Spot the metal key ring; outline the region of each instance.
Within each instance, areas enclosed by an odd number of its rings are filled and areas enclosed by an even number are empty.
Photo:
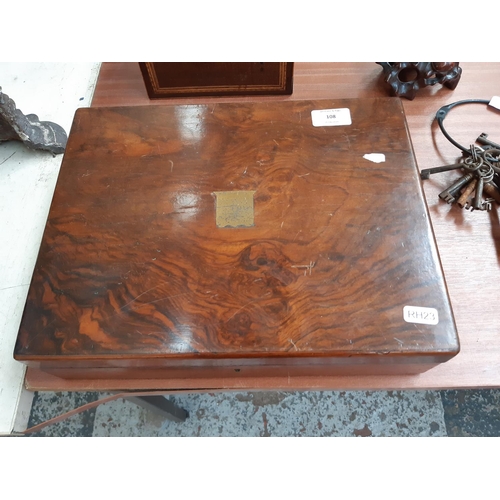
[[[485,164],[478,168],[476,172],[479,177],[483,179],[484,182],[487,183],[492,181],[495,173],[493,168],[490,164]]]
[[[473,155],[468,157],[467,156],[463,162],[465,168],[470,171],[476,171],[481,167],[483,166],[485,160],[480,156],[475,159],[474,159]]]
[[[481,155],[487,165],[488,164],[496,173],[500,173],[500,165],[495,165],[495,163],[499,163],[500,161],[500,149],[494,148],[489,148],[491,149],[484,150],[481,154]],[[499,157],[495,158],[492,156],[495,154],[499,155]]]
[[[444,136],[454,145],[463,152],[467,154],[471,154],[470,150],[461,145],[452,138],[447,132],[444,127],[443,122],[450,110],[459,105],[472,103],[489,104],[491,100],[477,99],[468,99],[466,100],[458,101],[444,106],[439,109],[436,114],[436,120]]]

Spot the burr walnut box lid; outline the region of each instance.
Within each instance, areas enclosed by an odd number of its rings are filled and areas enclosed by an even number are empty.
[[[299,101],[78,109],[76,113],[51,206],[15,349],[15,359],[69,377],[78,374],[154,377],[176,372],[187,376],[212,370],[242,375],[248,370],[255,374],[299,370],[304,373],[366,373],[423,371],[458,354],[460,346],[402,106],[398,98]]]

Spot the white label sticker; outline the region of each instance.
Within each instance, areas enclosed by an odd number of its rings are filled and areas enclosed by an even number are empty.
[[[366,154],[362,157],[365,159],[371,161],[375,163],[380,163],[385,162],[385,155],[380,153],[369,153],[371,154]]]
[[[438,312],[435,308],[431,308],[414,306],[404,306],[403,311],[403,316],[405,321],[409,323],[415,323],[431,325],[437,325],[439,322]]]
[[[333,109],[315,110],[311,111],[312,122],[314,127],[329,126],[333,126],[352,125],[350,110],[347,108],[341,108],[339,109]]]
[[[493,96],[489,103],[489,106],[495,107],[495,108],[500,110],[500,97],[498,96]]]

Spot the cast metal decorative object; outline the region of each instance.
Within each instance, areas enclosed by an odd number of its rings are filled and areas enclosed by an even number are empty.
[[[34,114],[24,115],[21,110],[17,109],[14,101],[7,95],[3,93],[0,86],[0,143],[5,141],[16,140],[21,141],[28,147],[33,149],[50,151],[54,154],[61,154],[65,151],[67,140],[67,135],[64,129],[58,124],[48,121],[40,121],[37,115]]]
[[[427,86],[432,86],[438,83],[444,85],[452,90],[456,88],[460,79],[462,71],[458,62],[377,62],[382,66],[385,76],[385,80],[390,87],[394,95],[400,97],[404,97],[410,100],[414,99],[418,90]]]

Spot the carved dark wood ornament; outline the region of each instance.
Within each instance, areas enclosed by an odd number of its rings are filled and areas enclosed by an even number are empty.
[[[17,109],[14,101],[6,94],[2,93],[2,89],[0,86],[0,142],[15,140],[21,141],[28,147],[33,149],[50,151],[54,154],[61,154],[65,151],[67,140],[67,135],[64,129],[58,124],[48,121],[40,121],[37,115],[34,114],[24,115],[21,110]]]
[[[462,71],[458,62],[377,62],[383,69],[386,83],[390,86],[393,96],[404,97],[410,100],[414,99],[418,90],[427,86],[432,86],[439,83],[454,91],[460,80]]]

